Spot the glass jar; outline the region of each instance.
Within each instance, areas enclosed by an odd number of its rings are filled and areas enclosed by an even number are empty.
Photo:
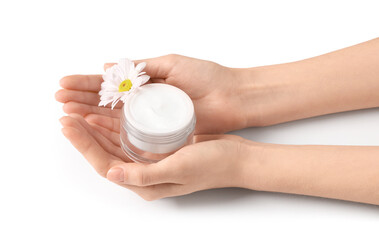
[[[187,94],[178,88],[167,84],[157,83],[150,83],[142,86],[135,90],[123,106],[121,113],[121,119],[120,134],[121,146],[126,155],[133,161],[141,163],[155,163],[165,158],[184,146],[192,143],[193,139],[193,134],[196,122],[194,107],[192,101]]]

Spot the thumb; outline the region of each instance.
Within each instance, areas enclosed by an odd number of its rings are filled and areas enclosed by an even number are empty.
[[[178,61],[182,56],[173,54],[153,58],[138,60],[133,60],[136,65],[142,62],[146,62],[146,66],[143,71],[152,78],[159,79],[165,79],[169,77],[170,73],[171,70]],[[105,63],[104,66],[104,70],[116,64],[117,63]]]
[[[125,163],[115,166],[110,169],[107,174],[107,179],[115,183],[131,185],[138,186],[146,186],[159,184],[166,183],[175,183],[175,179],[174,174],[170,168],[166,167],[159,163],[153,164],[126,163]]]

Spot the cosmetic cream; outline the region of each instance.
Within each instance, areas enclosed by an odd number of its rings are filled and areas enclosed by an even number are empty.
[[[126,102],[123,107],[121,115],[121,121],[120,136],[122,149],[131,160],[142,163],[154,163],[168,156],[184,146],[192,143],[193,134],[195,126],[196,120],[193,103],[187,94],[181,90],[171,85],[158,83],[154,83],[141,86],[134,92]]]

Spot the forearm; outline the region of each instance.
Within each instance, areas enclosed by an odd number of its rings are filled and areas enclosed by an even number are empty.
[[[247,120],[247,126],[259,126],[268,125],[326,114],[337,112],[376,107],[379,107],[379,38],[347,48],[309,59],[290,63],[246,69],[239,69],[242,86],[246,91],[240,95],[246,106]]]
[[[266,144],[252,144],[250,148],[250,153],[243,164],[242,182],[241,186],[255,190],[279,192],[315,196],[338,199],[361,202],[379,205],[379,147],[359,146],[301,146]]]

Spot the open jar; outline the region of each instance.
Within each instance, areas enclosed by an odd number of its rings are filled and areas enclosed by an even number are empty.
[[[155,83],[140,86],[130,97],[123,106],[121,113],[121,119],[120,134],[121,146],[126,155],[133,161],[141,163],[155,163],[170,155],[184,146],[192,143],[193,139],[193,134],[196,122],[194,107],[192,101],[187,94],[178,88],[167,84]]]

